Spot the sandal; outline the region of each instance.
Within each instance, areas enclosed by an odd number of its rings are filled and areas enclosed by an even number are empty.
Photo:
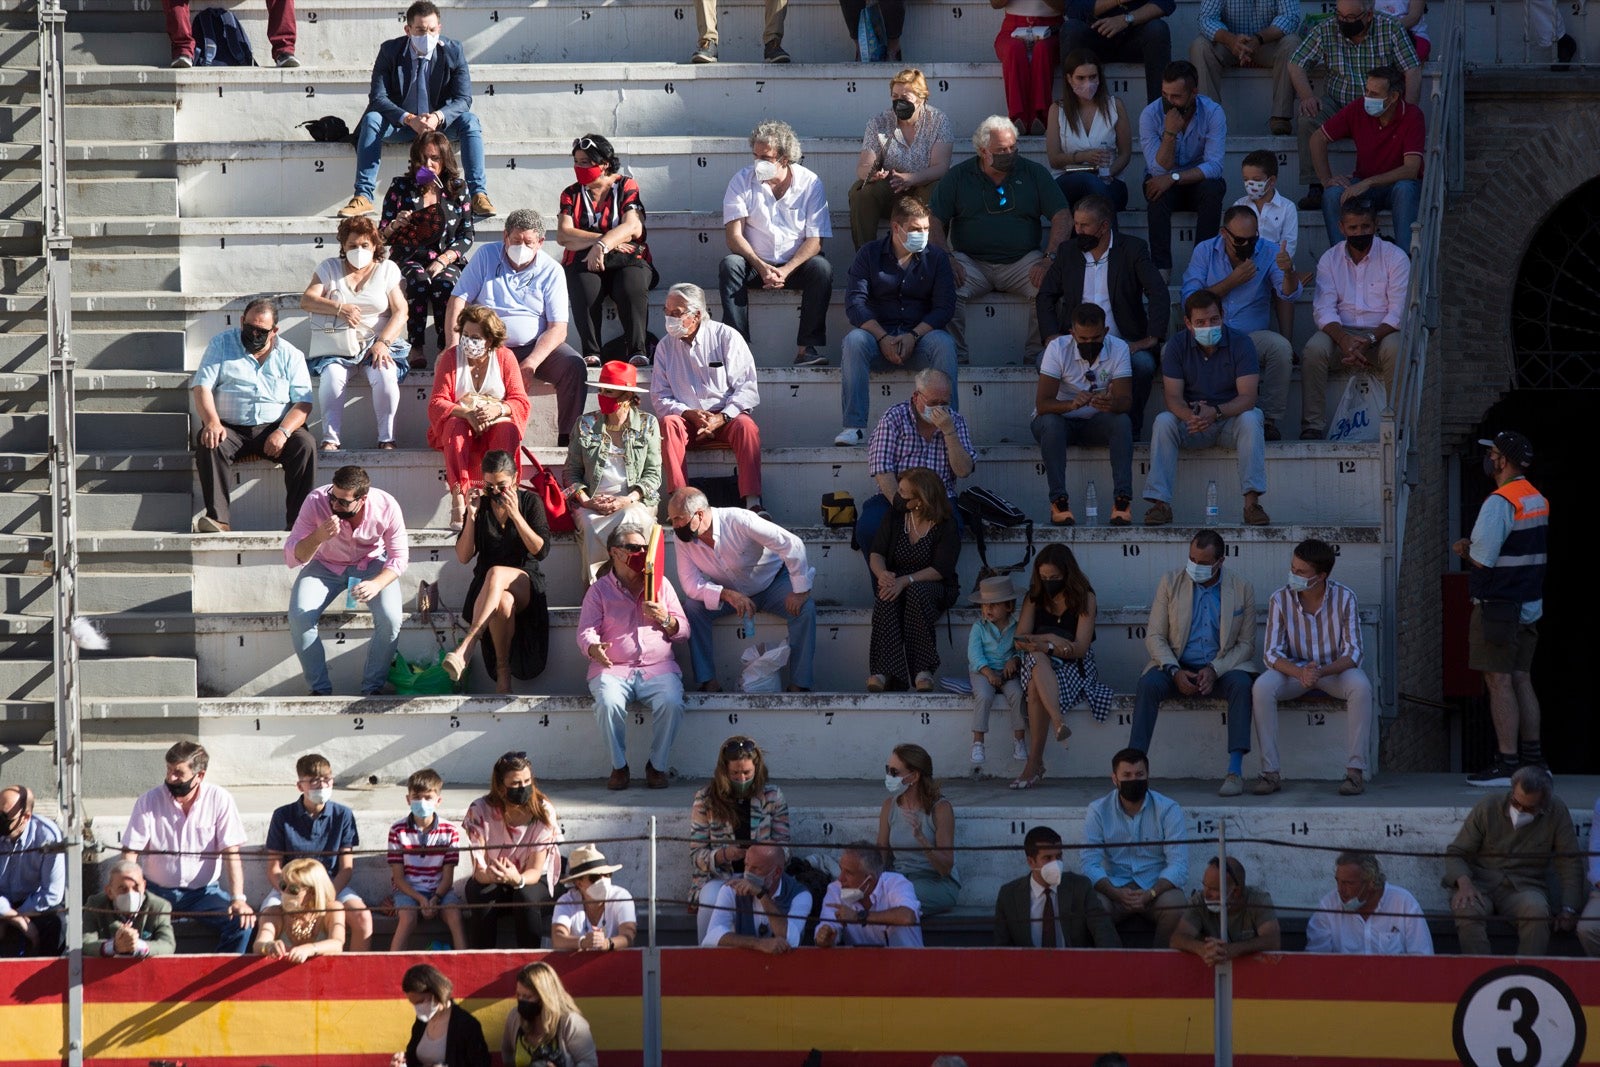
[[[331,441],[323,441],[320,445],[320,451],[325,452],[333,452],[342,451],[341,444]]]
[[[467,671],[467,665],[463,657],[457,651],[452,651],[444,656],[441,662],[444,670],[453,682],[458,681]]]
[[[1055,733],[1055,739],[1059,742],[1065,744],[1072,734],[1071,728],[1067,725],[1064,720],[1057,726]]]
[[[397,450],[397,443],[394,441],[379,441],[376,447],[380,450]]]
[[[464,528],[465,516],[465,498],[456,494],[452,499],[449,527],[453,533],[460,534]]]
[[[883,675],[879,674],[873,674],[868,677],[866,684],[866,690],[870,693],[880,693],[886,691],[888,684],[887,678]]]
[[[1025,790],[1030,789],[1038,785],[1042,779],[1045,773],[1043,769],[1031,777],[1020,777],[1014,780],[1009,784],[1009,788],[1013,790]]]

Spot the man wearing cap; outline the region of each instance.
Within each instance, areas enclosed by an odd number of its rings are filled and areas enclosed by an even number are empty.
[[[757,610],[786,619],[790,652],[791,692],[809,691],[812,687],[816,607],[811,595],[816,570],[808,565],[805,545],[798,537],[753,511],[735,508],[711,508],[703,491],[687,485],[673,493],[668,506],[668,520],[679,540],[676,549],[677,572],[690,625],[690,645],[695,681],[703,693],[722,690],[715,671],[713,621],[732,611],[752,625]]]
[[[723,884],[718,892],[710,925],[701,943],[701,947],[739,947],[772,954],[782,954],[800,946],[803,930],[811,909],[812,893],[785,871],[785,851],[782,846],[771,844],[754,844],[745,851],[743,875]]]
[[[1076,947],[1121,948],[1121,939],[1099,895],[1085,876],[1062,869],[1062,837],[1050,827],[1036,826],[1028,830],[1023,843],[1029,874],[1001,886],[996,899],[994,922],[994,943],[998,947],[1072,948]]]
[[[760,430],[750,414],[760,402],[755,363],[745,339],[732,326],[709,319],[703,289],[690,283],[678,283],[670,288],[664,304],[666,336],[657,346],[650,388],[650,403],[661,425],[661,453],[665,488],[670,491],[686,485],[685,452],[701,448],[730,448],[734,454],[738,477],[738,490],[747,508],[764,515],[761,503]]]
[[[1549,503],[1525,477],[1533,461],[1533,446],[1523,434],[1504,430],[1492,439],[1477,442],[1488,449],[1483,462],[1484,473],[1495,480],[1497,488],[1482,504],[1470,537],[1456,541],[1452,550],[1467,563],[1473,608],[1469,625],[1469,667],[1483,673],[1497,742],[1497,757],[1484,771],[1467,776],[1468,784],[1483,787],[1507,786],[1518,765],[1545,765],[1540,739],[1540,707],[1530,676],[1537,642],[1537,622],[1542,614],[1542,588],[1547,564]]]
[[[560,882],[570,888],[556,903],[551,920],[551,945],[557,951],[612,951],[631,947],[636,941],[636,915],[634,899],[627,890],[615,884],[609,876],[620,870],[622,865],[610,863],[595,845],[583,845],[573,850],[569,858],[567,872]]]
[[[16,785],[0,789],[0,951],[7,955],[56,956],[63,950],[63,925],[60,910],[65,902],[65,856],[59,849],[63,837],[57,827],[47,819],[34,815],[34,794],[26,786]]]

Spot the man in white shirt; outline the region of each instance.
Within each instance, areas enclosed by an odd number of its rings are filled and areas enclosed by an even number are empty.
[[[809,366],[827,362],[818,349],[826,344],[826,316],[832,292],[832,267],[822,255],[822,239],[833,235],[825,190],[819,176],[799,164],[802,157],[799,139],[788,123],[766,119],[749,135],[754,162],[737,173],[726,188],[723,207],[725,236],[730,255],[723,259],[718,272],[724,321],[749,341],[748,288],[800,290],[802,296],[794,366]]]
[[[799,947],[812,904],[812,894],[799,882],[785,873],[786,852],[780,845],[754,844],[745,851],[743,875],[722,884],[715,901],[715,910],[705,937],[701,940],[701,947],[742,947],[772,954],[782,954]]]
[[[709,318],[703,289],[690,283],[673,284],[664,303],[666,337],[658,343],[650,386],[651,404],[661,428],[661,456],[665,490],[670,492],[688,484],[684,468],[686,450],[707,447],[724,447],[733,450],[738,474],[738,490],[746,506],[761,513],[760,432],[750,413],[760,402],[754,359],[743,337],[732,327]]]
[[[1114,499],[1110,526],[1131,526],[1131,485],[1132,427],[1128,413],[1132,405],[1132,364],[1128,343],[1108,334],[1105,311],[1095,303],[1083,302],[1071,311],[1070,330],[1049,342],[1041,358],[1031,430],[1040,447],[1046,475],[1051,522],[1060,526],[1076,525],[1064,479],[1068,445],[1085,444],[1109,446]]]
[[[1375,372],[1388,387],[1401,345],[1400,331],[1408,294],[1410,267],[1408,255],[1398,245],[1377,239],[1376,210],[1368,200],[1350,199],[1341,208],[1340,228],[1345,238],[1322,255],[1317,266],[1313,315],[1317,330],[1302,351],[1302,440],[1322,439],[1326,434],[1325,395],[1330,366],[1337,356],[1340,369],[1348,373]]]
[[[790,532],[750,510],[733,508],[711,508],[703,491],[686,486],[676,491],[669,500],[668,519],[680,541],[676,548],[677,572],[685,610],[690,622],[690,642],[695,681],[702,692],[722,691],[715,671],[713,621],[732,611],[752,624],[757,611],[780,616],[787,621],[791,677],[790,692],[812,689],[816,609],[811,594],[815,571],[808,564],[804,543]]]
[[[902,875],[884,870],[883,852],[873,843],[858,841],[845,847],[839,860],[839,877],[828,886],[813,939],[818,948],[830,948],[836,945],[871,947],[923,947],[919,902],[912,883]]]
[[[1335,888],[1322,899],[1306,926],[1306,951],[1374,955],[1433,955],[1433,944],[1421,906],[1412,893],[1403,888],[1388,885],[1376,855],[1362,850],[1339,853],[1335,863]]]

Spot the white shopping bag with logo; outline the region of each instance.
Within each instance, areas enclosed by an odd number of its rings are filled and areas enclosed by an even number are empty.
[[[1333,442],[1352,443],[1370,443],[1379,441],[1379,429],[1383,411],[1386,405],[1386,392],[1380,380],[1370,373],[1360,372],[1352,375],[1336,408],[1329,425],[1328,439]]]

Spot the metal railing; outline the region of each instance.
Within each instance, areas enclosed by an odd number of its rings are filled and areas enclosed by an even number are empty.
[[[1399,354],[1379,434],[1385,483],[1382,527],[1384,595],[1380,627],[1387,669],[1380,684],[1380,702],[1387,710],[1398,711],[1398,579],[1402,569],[1410,492],[1418,482],[1418,442],[1429,345],[1440,318],[1440,240],[1448,196],[1462,188],[1463,166],[1465,35],[1465,0],[1457,0],[1446,9],[1445,32],[1435,38],[1438,73],[1428,98],[1428,123],[1418,220],[1413,224],[1409,245],[1411,272]]]

